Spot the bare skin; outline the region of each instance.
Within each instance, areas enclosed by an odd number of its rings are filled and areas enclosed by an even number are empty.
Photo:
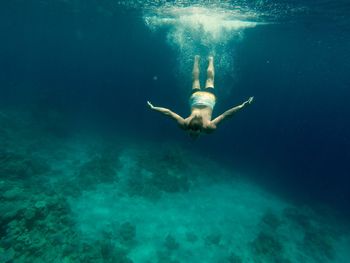
[[[202,132],[207,134],[215,131],[219,124],[220,124],[225,120],[231,117],[237,112],[254,101],[252,96],[248,100],[237,106],[231,108],[212,120],[212,107],[207,106],[203,105],[199,105],[191,106],[191,114],[186,118],[182,118],[181,116],[166,108],[158,107],[153,106],[151,102],[147,101],[148,106],[153,110],[163,113],[165,115],[170,117],[176,121],[181,128],[189,132],[190,136],[195,138],[199,136]],[[199,62],[200,56],[195,56],[192,74],[193,83],[192,84],[192,91],[199,95],[203,95],[209,98],[214,100],[216,99],[214,94],[200,89],[199,72]],[[214,88],[214,77],[215,73],[214,68],[213,57],[211,56],[208,58],[209,62],[207,70],[207,79],[205,84],[205,88]],[[193,120],[196,119],[197,123],[196,127],[193,126]]]

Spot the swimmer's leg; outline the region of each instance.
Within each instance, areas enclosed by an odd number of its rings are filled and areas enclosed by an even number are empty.
[[[209,59],[209,62],[207,70],[207,78],[205,88],[214,88],[214,76],[215,74],[213,60],[213,56],[209,56],[208,61]]]
[[[192,86],[192,90],[199,89],[200,89],[200,85],[199,76],[200,72],[199,68],[199,64],[200,56],[198,55],[196,55],[194,59],[194,62],[192,74],[193,83]]]

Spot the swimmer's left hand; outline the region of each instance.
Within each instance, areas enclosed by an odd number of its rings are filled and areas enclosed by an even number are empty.
[[[154,107],[150,101],[147,101],[148,106],[152,109],[154,109]]]

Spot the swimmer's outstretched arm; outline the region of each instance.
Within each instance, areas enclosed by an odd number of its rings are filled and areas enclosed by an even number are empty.
[[[147,103],[150,108],[151,109],[159,112],[165,115],[170,117],[176,121],[181,126],[183,126],[185,124],[185,120],[180,116],[177,114],[166,108],[161,107],[157,107],[153,106],[151,102],[147,101]]]
[[[224,120],[228,118],[233,116],[234,112],[235,113],[246,106],[252,103],[254,98],[255,97],[250,97],[249,99],[241,104],[226,111],[222,114],[217,117],[213,120],[212,119],[212,124],[214,124],[216,126]]]

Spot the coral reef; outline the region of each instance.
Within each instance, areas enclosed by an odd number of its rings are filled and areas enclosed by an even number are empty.
[[[103,153],[102,155],[94,157],[82,165],[79,172],[77,176],[80,185],[85,189],[90,189],[100,183],[111,183],[117,181],[118,179],[116,172],[120,165],[117,158],[113,156],[109,156]]]
[[[154,150],[146,149],[137,153],[136,156],[136,164],[128,179],[128,191],[130,195],[137,195],[153,199],[159,199],[162,193],[170,193],[185,192],[189,191],[195,177],[193,173],[190,173],[190,168],[189,164],[185,159],[186,153],[182,150],[180,150],[176,148],[166,148]]]
[[[9,262],[16,259],[16,262],[33,262],[37,258],[48,257],[47,253],[56,250],[58,245],[64,245],[65,241],[67,235],[73,237],[73,233],[70,230],[73,224],[68,215],[70,210],[68,205],[64,198],[54,195],[49,195],[36,192],[23,186],[19,185],[7,191],[2,195],[1,218],[1,236],[0,244],[8,258]],[[11,183],[6,186],[11,188]]]
[[[136,168],[131,171],[130,170],[129,176],[127,180],[127,191],[130,196],[139,196],[152,200],[157,200],[161,197],[162,193],[162,191],[153,184],[152,176],[153,177],[154,176],[151,172],[144,170],[140,168]]]
[[[177,261],[179,260],[173,258],[172,256],[167,253],[158,251],[157,256],[157,261],[155,262],[160,263],[180,263],[180,261]]]
[[[127,256],[128,251],[121,245],[115,245],[116,243],[110,239],[104,238],[104,241],[94,242],[81,238],[79,232],[75,229],[75,225],[70,208],[65,197],[61,196],[57,193],[40,193],[22,185],[13,186],[10,182],[2,181],[1,188],[10,188],[1,194],[0,217],[0,230],[1,234],[0,243],[0,261],[5,263],[9,262],[67,262],[126,263],[132,262]],[[121,225],[119,234],[124,243],[134,240],[135,236],[135,227],[127,222]],[[55,257],[57,261],[52,261]]]
[[[323,261],[323,257],[324,257],[330,260],[334,259],[335,253],[334,249],[334,245],[333,245],[335,240],[331,233],[329,233],[326,231],[322,229],[314,228],[309,228],[307,232],[306,231],[303,240],[302,246],[307,252],[309,254],[317,259],[321,261]]]
[[[267,231],[273,232],[277,231],[278,227],[281,226],[282,222],[278,215],[270,210],[268,210],[263,216],[261,220],[261,227]]]
[[[298,245],[306,252],[303,252],[318,261],[333,260],[335,256],[334,245],[336,241],[340,237],[340,233],[334,229],[337,229],[328,224],[325,224],[324,220],[317,219],[322,217],[316,215],[314,211],[308,208],[304,207],[301,209],[297,209],[294,207],[290,207],[284,210],[284,216],[289,219],[289,221],[293,223],[293,225],[299,227],[303,233],[303,237],[302,242]]]
[[[175,239],[172,235],[168,234],[165,239],[164,244],[165,247],[169,250],[175,250],[179,249],[180,245]]]
[[[122,243],[126,243],[129,244],[133,242],[135,240],[136,236],[136,229],[135,225],[134,225],[129,222],[124,222],[126,223],[121,224],[119,231],[119,236]]]
[[[273,235],[268,233],[262,232],[260,232],[256,238],[255,238],[251,244],[251,246],[253,253],[255,262],[264,262],[279,263],[283,259],[283,255],[284,249],[282,243]]]
[[[219,245],[222,238],[222,235],[219,233],[213,233],[211,234],[206,236],[205,239],[205,243],[208,245]]]
[[[50,168],[46,161],[38,158],[34,158],[27,154],[27,155],[16,153],[9,151],[0,150],[0,178],[19,179],[27,179],[34,176],[39,176],[48,172]]]
[[[229,256],[226,261],[228,263],[243,263],[242,259],[237,255],[236,254],[232,252]]]

